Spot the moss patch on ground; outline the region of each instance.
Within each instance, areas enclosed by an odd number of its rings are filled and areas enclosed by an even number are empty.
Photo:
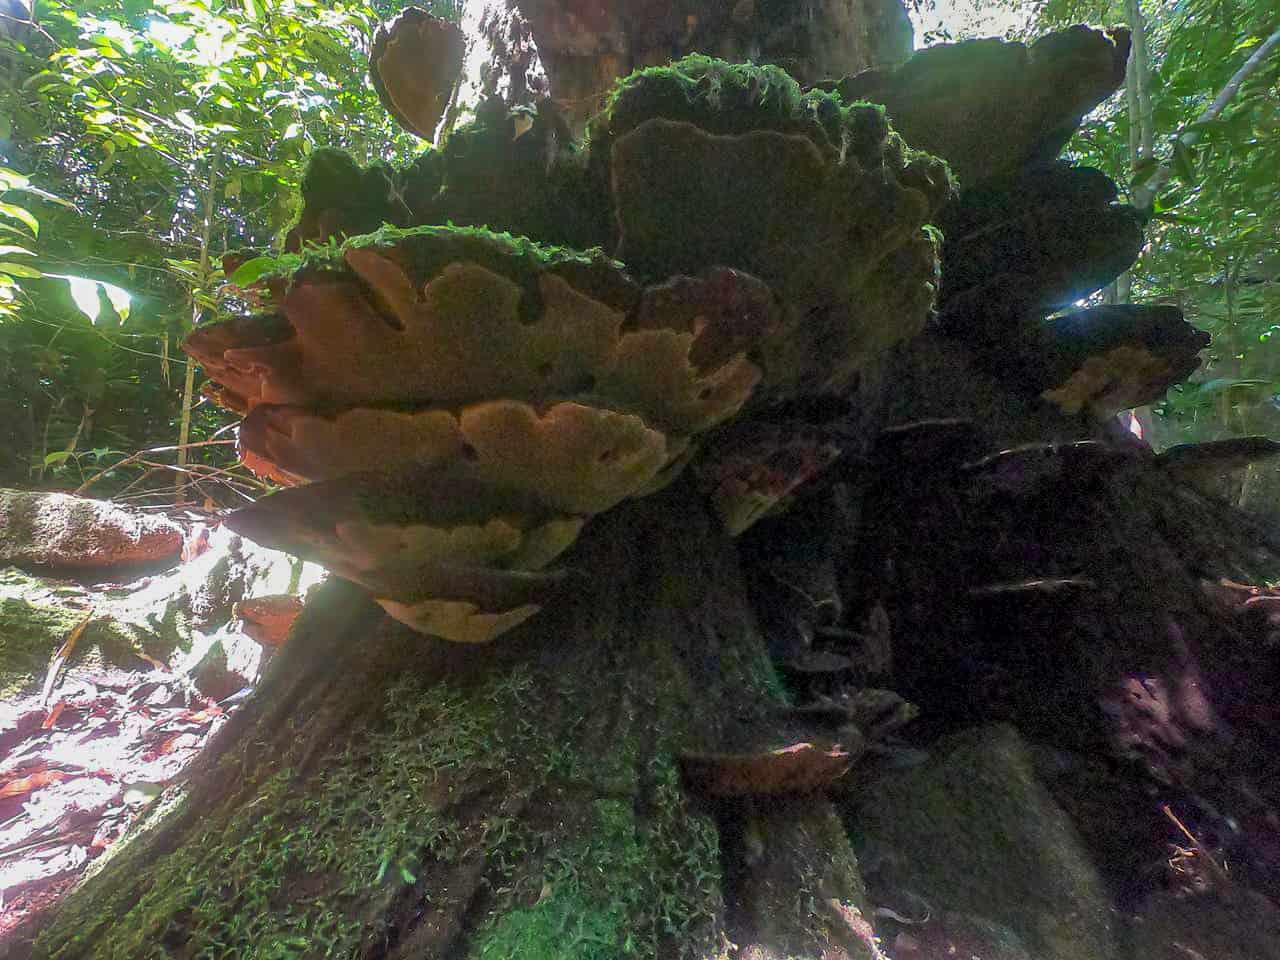
[[[0,571],[0,698],[9,699],[38,690],[54,655],[73,630],[87,615],[85,611],[24,600],[41,581],[13,568]],[[77,641],[68,669],[99,668],[107,663],[128,668],[137,664],[137,644],[128,631],[107,618],[94,618]],[[80,591],[70,589],[66,591],[78,595]]]
[[[544,858],[542,886],[535,903],[500,913],[480,927],[468,955],[483,960],[512,957],[593,960],[625,956],[646,957],[696,955],[718,920],[707,906],[717,901],[721,880],[718,865],[718,833],[707,818],[688,816],[674,769],[665,768],[652,807],[642,819],[628,799],[598,799],[590,802],[580,836],[556,844]]]
[[[16,598],[2,598],[0,602],[0,698],[11,699],[37,685],[52,657],[65,637],[80,619],[73,611],[37,606]]]

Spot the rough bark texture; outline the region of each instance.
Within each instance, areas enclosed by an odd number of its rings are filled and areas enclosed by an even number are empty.
[[[1273,708],[1278,676],[1261,650],[1270,624],[1229,615],[1223,584],[1271,582],[1280,568],[1280,545],[1269,531],[1217,500],[1175,480],[1151,452],[1110,432],[1035,403],[1030,417],[1016,391],[965,366],[963,353],[924,338],[903,351],[894,378],[905,390],[889,417],[913,420],[945,413],[972,419],[978,442],[988,450],[1041,442],[992,459],[935,447],[926,471],[900,460],[894,472],[857,474],[861,521],[843,562],[843,598],[852,611],[881,603],[894,627],[893,668],[883,682],[923,708],[913,734],[918,742],[989,719],[1013,722],[1025,736],[1056,751],[1045,780],[1082,829],[1086,844],[1123,905],[1148,891],[1168,846],[1178,835],[1163,805],[1167,804],[1228,860],[1240,881],[1275,896],[1280,873]],[[919,401],[926,381],[950,398],[946,405]]]
[[[767,729],[781,694],[743,595],[734,550],[685,488],[678,488],[642,509],[624,509],[598,521],[571,559],[580,579],[563,606],[491,648],[465,648],[423,638],[387,621],[351,586],[335,582],[305,612],[268,679],[203,759],[168,817],[115,858],[42,934],[32,955],[64,958],[194,956],[219,949],[250,957],[293,948],[309,956],[432,957],[712,956],[724,949],[724,936],[771,957],[827,949],[829,956],[862,956],[855,919],[865,905],[853,855],[827,799],[792,798],[779,813],[766,803],[695,808],[680,786],[676,753],[722,751]],[[766,842],[749,856],[769,866],[769,880],[736,868],[746,855],[730,829],[721,843],[716,821],[786,821],[787,831],[752,830]]]
[[[578,131],[599,110],[616,80],[638,68],[663,64],[693,51],[729,60],[779,64],[805,85],[853,74],[869,68],[897,64],[907,59],[912,47],[912,27],[899,0],[804,0],[790,3],[773,0],[610,0],[606,2],[550,2],[546,0],[517,0],[516,5],[528,22],[550,82],[552,97]]]

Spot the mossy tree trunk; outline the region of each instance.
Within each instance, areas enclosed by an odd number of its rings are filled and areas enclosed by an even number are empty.
[[[849,843],[827,799],[815,796],[714,808],[685,793],[676,758],[681,751],[715,751],[766,723],[781,694],[744,596],[735,550],[684,484],[599,519],[570,562],[576,576],[562,603],[491,646],[469,647],[428,640],[387,619],[359,590],[339,580],[311,601],[264,684],[225,728],[167,810],[75,895],[27,950],[40,957],[662,957],[723,955],[730,943],[759,947],[761,957],[825,950],[827,956],[867,956],[859,938],[862,889]]]

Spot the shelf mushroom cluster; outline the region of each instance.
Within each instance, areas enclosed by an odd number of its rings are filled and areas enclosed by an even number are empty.
[[[228,524],[251,538],[310,558],[369,589],[391,615],[422,632],[461,642],[485,642],[524,621],[551,600],[563,575],[547,570],[593,515],[666,485],[700,452],[702,439],[740,414],[827,390],[865,357],[921,330],[937,287],[937,240],[924,226],[953,192],[944,163],[905,147],[877,108],[818,92],[804,93],[783,71],[694,58],[625,79],[574,167],[578,195],[598,194],[611,208],[617,234],[607,246],[626,266],[599,248],[579,251],[480,226],[457,226],[448,204],[468,205],[463,183],[443,177],[434,205],[436,225],[391,227],[312,250],[288,276],[259,279],[275,310],[200,327],[184,344],[213,380],[212,397],[242,415],[241,454],[252,470],[290,487],[232,515]],[[744,526],[742,506],[724,499],[714,501],[735,533]],[[306,222],[343,224],[342,215],[311,216]],[[746,485],[753,517],[760,494]],[[682,190],[701,184],[695,203]],[[473,168],[465,183],[485,181]]]
[[[254,322],[238,319],[196,330],[186,344],[246,412],[240,440],[246,462],[261,474],[295,487],[233,514],[229,524],[252,539],[288,547],[371,589],[389,613],[423,631],[459,641],[485,641],[535,613],[554,577],[538,573],[574,542],[587,517],[663,485],[697,436],[740,411],[762,376],[745,352],[772,329],[776,318],[771,294],[761,282],[736,270],[716,269],[643,289],[605,256],[547,252],[533,244],[479,231],[421,227],[385,242],[348,246],[337,263],[297,276],[274,316]]]

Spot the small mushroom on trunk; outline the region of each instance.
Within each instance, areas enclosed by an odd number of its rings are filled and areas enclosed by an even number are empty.
[[[248,598],[233,604],[232,615],[243,622],[243,629],[246,634],[262,645],[274,648],[284,645],[293,622],[302,610],[303,600],[295,595],[282,594]]]
[[[847,772],[852,760],[850,753],[840,745],[800,742],[773,749],[747,753],[719,754],[685,754],[680,757],[681,772],[687,789],[701,797],[720,798],[811,792],[824,789]]]

